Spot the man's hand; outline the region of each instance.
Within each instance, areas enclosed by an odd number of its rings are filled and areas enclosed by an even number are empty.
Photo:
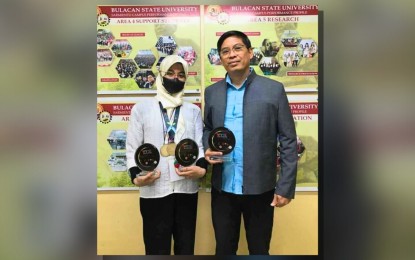
[[[211,157],[217,156],[219,157],[223,155],[222,152],[214,151],[212,151],[209,147],[205,152],[205,156],[206,162],[207,160],[210,164],[214,164],[223,163],[223,160],[219,159],[212,160]]]
[[[288,199],[279,195],[275,194],[274,193],[274,198],[271,204],[270,205],[274,207],[282,207],[290,203],[291,199]]]

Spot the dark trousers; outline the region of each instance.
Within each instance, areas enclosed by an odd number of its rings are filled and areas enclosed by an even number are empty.
[[[241,220],[241,215],[243,216],[249,252],[250,255],[269,255],[269,249],[272,232],[274,211],[274,207],[270,206],[274,196],[274,190],[258,195],[237,195],[225,192],[220,192],[212,187],[211,197],[212,217],[215,234],[216,244],[216,255],[236,255],[239,239]]]
[[[196,225],[198,193],[193,194],[172,194],[162,198],[140,198],[140,210],[143,221],[143,233],[146,255],[170,255],[171,251],[171,242],[172,236],[174,241],[174,255],[194,255],[195,231]]]

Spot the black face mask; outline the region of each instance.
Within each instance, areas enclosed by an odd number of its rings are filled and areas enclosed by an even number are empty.
[[[165,77],[163,77],[163,85],[164,87],[170,94],[174,94],[179,92],[183,90],[184,88],[185,82],[183,82],[177,79],[177,78],[173,80]]]

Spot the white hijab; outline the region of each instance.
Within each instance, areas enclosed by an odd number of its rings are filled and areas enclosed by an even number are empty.
[[[163,85],[162,76],[161,74],[163,74],[168,71],[173,64],[178,63],[182,64],[184,71],[187,76],[188,72],[188,64],[184,59],[177,55],[169,55],[164,58],[160,65],[160,71],[161,71],[158,75],[156,79],[157,94],[155,98],[162,103],[163,107],[169,110],[169,108],[174,108],[178,106],[182,105],[183,101],[184,89],[177,93],[172,95],[166,91]]]
[[[155,97],[158,101],[162,103],[163,107],[167,110],[168,116],[170,117],[173,111],[173,109],[183,104],[184,89],[176,94],[171,95],[164,87],[162,81],[162,74],[168,71],[173,64],[177,63],[181,63],[183,67],[184,71],[187,76],[188,72],[188,64],[184,59],[177,55],[169,55],[163,59],[160,65],[160,72],[156,78],[157,94]],[[178,143],[180,139],[184,132],[185,127],[185,123],[181,112],[179,115],[178,122],[177,131],[175,135],[175,143]]]

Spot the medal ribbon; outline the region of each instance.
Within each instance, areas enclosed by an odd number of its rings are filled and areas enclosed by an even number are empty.
[[[180,106],[176,107],[173,112],[174,113],[173,120],[169,119],[167,114],[167,110],[163,108],[163,107],[160,101],[159,103],[160,109],[162,113],[164,121],[164,125],[167,133],[168,133],[168,143],[174,143],[174,139],[177,127],[177,124],[180,110]]]

